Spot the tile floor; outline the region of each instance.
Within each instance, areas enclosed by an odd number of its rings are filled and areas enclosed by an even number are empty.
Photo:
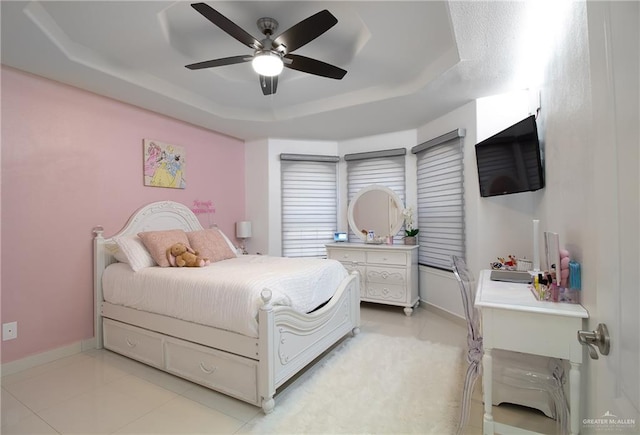
[[[203,434],[207,433],[241,434],[246,424],[261,413],[260,409],[204,388],[105,350],[92,350],[2,377],[1,416],[1,434]],[[362,329],[393,336],[415,336],[419,338],[462,347],[466,347],[466,330],[464,326],[425,309],[418,308],[412,317],[406,317],[400,308],[369,304],[362,304]],[[522,407],[502,405],[494,408],[494,419],[545,433],[555,433],[555,422],[540,413]],[[478,381],[473,398],[470,421],[466,429],[465,434],[482,434],[482,400]],[[283,391],[296,388],[296,384],[304,380],[304,374]]]

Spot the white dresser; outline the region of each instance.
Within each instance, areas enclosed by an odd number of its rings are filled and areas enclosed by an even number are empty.
[[[360,287],[360,295],[362,301],[372,302],[405,307],[404,312],[409,317],[419,302],[418,268],[417,257],[418,245],[383,245],[356,243],[335,243],[326,245],[328,258],[338,260],[350,271],[356,270],[361,274]]]

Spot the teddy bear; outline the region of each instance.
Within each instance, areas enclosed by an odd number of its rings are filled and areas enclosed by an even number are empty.
[[[176,267],[202,267],[210,264],[210,260],[207,258],[203,258],[198,255],[198,252],[182,243],[176,243],[166,250],[167,258],[171,266]]]

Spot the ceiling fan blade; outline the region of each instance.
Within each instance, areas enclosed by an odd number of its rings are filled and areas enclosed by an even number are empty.
[[[195,3],[190,5],[197,11],[214,24],[240,42],[253,49],[262,49],[263,47],[262,43],[256,39],[244,30],[224,16],[208,5],[204,3]]]
[[[335,25],[339,21],[327,10],[323,10],[298,23],[281,34],[273,41],[273,46],[280,51],[280,46],[284,45],[284,52],[289,53],[317,38]]]
[[[320,76],[339,80],[343,78],[347,71],[333,65],[314,59],[303,56],[292,54],[287,54],[284,58],[291,60],[291,62],[285,62],[284,66],[288,68]]]
[[[270,77],[260,75],[259,78],[260,86],[264,95],[268,95],[275,94],[277,89],[278,80],[278,76],[274,76]]]
[[[244,55],[236,56],[206,61],[196,63],[184,66],[187,68],[193,70],[229,65],[247,62],[252,60],[252,56]]]

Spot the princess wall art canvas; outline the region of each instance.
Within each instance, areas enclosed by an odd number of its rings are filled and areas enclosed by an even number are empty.
[[[160,142],[156,140],[144,139],[143,143],[144,151],[144,186],[174,188],[182,189],[186,188],[186,153],[184,147]]]

